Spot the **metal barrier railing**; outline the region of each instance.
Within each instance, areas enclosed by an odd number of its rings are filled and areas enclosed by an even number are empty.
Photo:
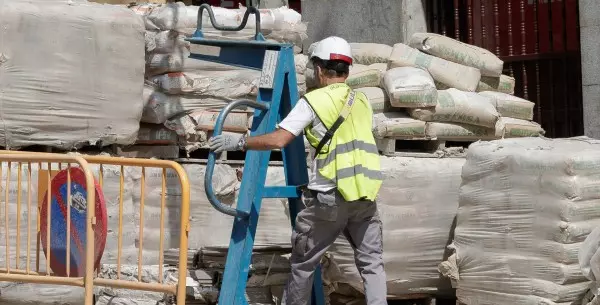
[[[177,305],[185,305],[188,246],[190,188],[186,172],[178,163],[172,161],[66,154],[33,153],[9,151],[0,151],[0,180],[0,187],[4,187],[4,196],[0,195],[0,201],[5,207],[0,206],[0,223],[4,220],[4,227],[0,226],[0,234],[5,233],[6,250],[5,269],[0,264],[0,281],[39,283],[77,286],[85,288],[85,305],[91,305],[93,301],[93,287],[97,286],[165,293],[175,295]],[[95,204],[87,204],[87,212],[84,275],[71,275],[72,266],[71,249],[71,212],[73,201],[71,194],[72,172],[73,164],[85,175],[87,203],[96,203],[95,180],[101,189],[115,189],[116,200],[111,208],[118,205],[118,214],[112,211],[111,216],[118,216],[118,220],[107,228],[116,235],[116,247],[107,250],[116,252],[116,276],[105,278],[98,276],[99,262],[95,261],[95,249],[94,244],[96,223]],[[52,235],[57,233],[52,231],[51,210],[53,201],[59,198],[53,194],[52,180],[57,172],[66,169],[67,178],[67,200],[65,217],[66,229],[65,269],[62,277],[52,273],[51,263],[56,264],[56,259],[52,258],[50,248]],[[166,232],[167,205],[171,208],[178,208],[176,220],[179,234],[174,239],[179,251],[177,285],[164,282],[164,260]],[[123,265],[124,242],[132,242],[126,237],[132,234],[124,229],[125,222],[131,223],[133,218],[137,224],[137,275],[134,280],[123,279],[121,269]],[[144,255],[144,239],[159,237],[158,248],[158,283],[143,282],[143,269],[152,255]],[[126,193],[131,194],[135,192],[130,185],[126,186],[126,182],[135,180],[139,184],[138,211],[125,217],[125,210],[130,210],[135,207],[128,206],[124,198]],[[159,208],[158,225],[151,221],[153,225],[158,227],[158,233],[145,234],[145,208]],[[148,193],[146,186],[149,171],[154,179],[160,177],[160,197],[151,202],[147,197]],[[38,177],[38,202],[47,203],[45,220],[40,218],[42,207],[32,207],[33,196],[36,191],[33,187],[36,169]],[[9,209],[16,211],[14,236],[10,236]],[[171,189],[178,188],[174,205],[171,197],[167,203],[167,188]],[[32,244],[33,235],[31,228],[34,221],[37,225],[37,243]],[[35,272],[30,265],[32,248],[35,249]],[[105,177],[108,167],[114,173],[109,182]],[[21,260],[23,248],[27,248],[25,267]],[[107,253],[113,259],[115,255],[104,250],[102,262],[107,261]],[[11,182],[12,172],[16,166],[17,173],[16,182]],[[22,248],[21,238],[27,235],[27,246]],[[39,227],[45,225],[45,241],[41,239],[43,231]],[[27,232],[22,234],[23,222],[27,222]],[[8,245],[11,238],[16,240],[12,248]],[[23,210],[23,196],[27,199]],[[16,268],[10,268],[13,261]],[[17,184],[11,188],[11,183]],[[22,183],[28,184],[23,188]],[[53,198],[48,200],[41,198]]]

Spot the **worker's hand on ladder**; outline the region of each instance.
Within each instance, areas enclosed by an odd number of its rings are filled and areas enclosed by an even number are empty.
[[[241,141],[244,134],[238,134],[228,133],[212,137],[209,142],[210,149],[216,153],[220,153],[224,151],[234,151],[242,149]]]

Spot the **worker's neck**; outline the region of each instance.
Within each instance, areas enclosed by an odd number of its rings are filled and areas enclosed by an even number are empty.
[[[341,83],[345,83],[346,79],[345,77],[334,77],[332,78],[328,78],[324,79],[324,83],[326,87],[327,86],[334,84]]]

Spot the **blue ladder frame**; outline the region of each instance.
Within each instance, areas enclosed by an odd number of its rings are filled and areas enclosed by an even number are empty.
[[[260,13],[256,7],[249,6],[240,25],[236,27],[218,26],[210,5],[204,4],[199,7],[197,29],[192,37],[185,39],[192,44],[208,46],[205,53],[200,53],[193,49],[190,58],[214,62],[262,71],[259,83],[258,97],[256,101],[242,100],[231,102],[222,110],[217,119],[214,130],[214,136],[221,135],[225,118],[233,109],[241,107],[250,107],[255,109],[251,132],[252,136],[273,132],[277,124],[291,111],[298,99],[293,49],[293,45],[266,42],[260,30]],[[236,208],[225,205],[218,200],[212,187],[212,180],[216,158],[215,153],[210,151],[205,177],[205,188],[208,199],[215,209],[223,213],[234,217],[234,220],[218,304],[223,305],[237,305],[248,304],[245,295],[246,287],[262,200],[266,198],[288,198],[291,223],[293,229],[297,214],[302,207],[300,186],[308,184],[308,175],[304,143],[301,136],[294,139],[283,151],[283,159],[286,181],[286,186],[265,187],[265,183],[271,151],[247,151],[243,176]],[[256,20],[256,32],[255,39],[250,41],[205,40],[202,30],[203,11],[207,10],[214,29],[225,31],[238,31],[245,28],[249,15],[254,13]],[[315,272],[311,301],[311,305],[325,305],[325,299],[320,265]]]

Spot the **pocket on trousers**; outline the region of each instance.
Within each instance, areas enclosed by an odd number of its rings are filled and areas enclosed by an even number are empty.
[[[327,193],[319,193],[316,197],[316,201],[314,209],[315,209],[315,216],[320,220],[326,221],[333,222],[337,221],[338,215],[338,211],[339,207],[336,198],[336,192],[329,192]]]
[[[310,237],[311,229],[310,225],[301,222],[297,222],[295,228],[292,233],[292,240],[293,250],[296,254],[300,256],[304,256],[310,249],[309,241]]]

